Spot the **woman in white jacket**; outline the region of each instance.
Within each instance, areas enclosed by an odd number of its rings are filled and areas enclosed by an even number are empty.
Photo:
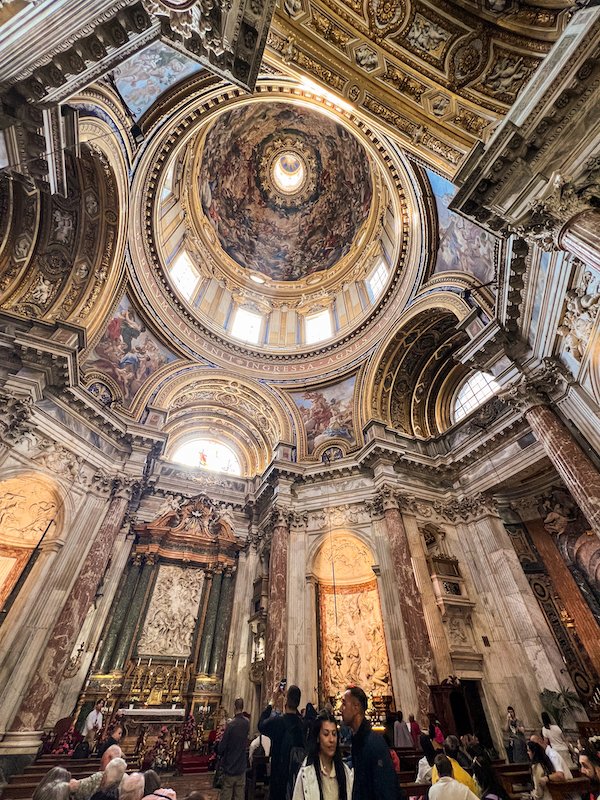
[[[329,712],[323,711],[318,716],[309,735],[307,756],[298,773],[294,789],[293,800],[352,800],[353,773],[342,761],[339,745],[338,729],[335,719]]]

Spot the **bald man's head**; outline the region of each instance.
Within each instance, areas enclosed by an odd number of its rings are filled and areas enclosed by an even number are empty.
[[[103,753],[100,764],[101,771],[105,771],[106,767],[110,761],[116,758],[122,758],[123,754],[121,748],[117,745],[112,745]]]

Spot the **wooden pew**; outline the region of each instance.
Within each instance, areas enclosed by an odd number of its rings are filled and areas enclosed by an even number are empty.
[[[406,796],[407,800],[411,800],[411,798],[427,797],[432,784],[427,784],[412,782],[403,782],[399,784]]]
[[[531,790],[531,777],[529,764],[509,764],[501,765],[495,769],[504,788],[511,798],[519,799],[523,792]]]
[[[590,780],[585,776],[581,776],[565,781],[548,781],[548,788],[553,800],[563,800],[572,795],[579,795],[590,792]]]

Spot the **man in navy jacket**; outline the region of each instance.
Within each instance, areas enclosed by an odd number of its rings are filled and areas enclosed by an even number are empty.
[[[341,709],[343,722],[352,729],[352,761],[354,772],[354,779],[352,800],[398,800],[399,794],[397,779],[386,742],[383,737],[372,731],[370,722],[366,720],[367,698],[365,692],[359,687],[354,686],[347,689],[342,699]]]

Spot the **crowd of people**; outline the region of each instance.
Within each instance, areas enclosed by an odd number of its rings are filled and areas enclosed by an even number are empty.
[[[62,767],[51,768],[36,788],[31,800],[98,800],[177,800],[176,793],[173,789],[162,787],[159,775],[153,770],[127,773],[127,763],[118,744],[110,744],[103,752],[100,758],[98,770],[87,777],[80,779],[72,778],[70,772]],[[206,800],[205,796],[199,792],[192,792],[183,800]]]
[[[411,714],[405,723],[401,713],[389,715],[383,736],[374,731],[367,717],[368,697],[360,687],[350,686],[341,698],[341,725],[330,705],[318,713],[310,703],[300,714],[301,693],[299,687],[280,684],[258,720],[258,734],[249,745],[250,723],[242,698],[235,700],[233,717],[229,720],[217,745],[220,800],[244,800],[248,765],[257,762],[269,777],[269,800],[400,800],[403,796],[396,748],[422,753],[413,779],[422,798],[430,800],[511,800],[488,753],[474,735],[445,736],[433,713],[422,730]],[[577,765],[590,782],[590,800],[600,800],[600,740],[579,741],[576,749],[572,748],[561,730],[544,711],[540,732],[528,737],[512,706],[507,709],[507,749],[512,763],[528,762],[531,781],[530,800],[552,800],[550,785],[571,780]],[[57,766],[49,772],[35,790],[34,800],[176,800],[175,790],[163,787],[155,770],[129,773],[118,742],[123,728],[117,724],[103,746],[98,770],[82,780],[73,779],[67,770]],[[85,735],[98,730],[100,707],[96,707],[87,717]],[[206,800],[200,792],[192,792],[185,800]]]

